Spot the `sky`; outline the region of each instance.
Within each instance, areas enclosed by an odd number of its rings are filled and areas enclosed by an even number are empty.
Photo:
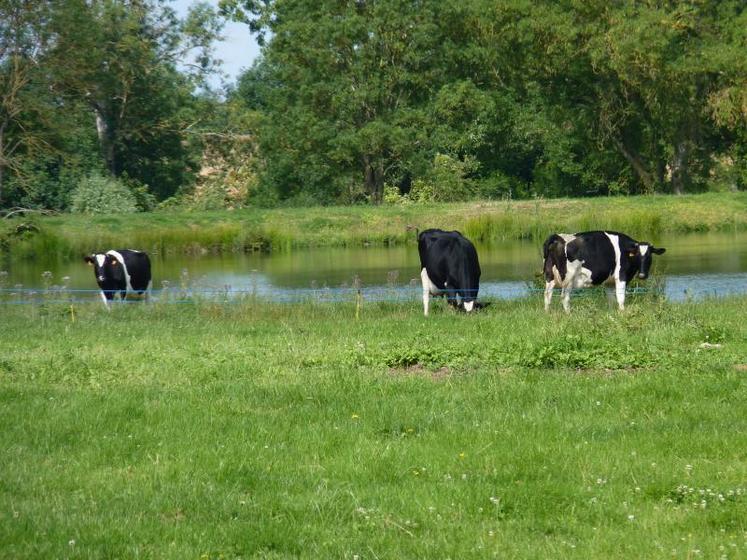
[[[255,39],[250,33],[248,27],[244,24],[232,22],[227,22],[223,30],[224,40],[216,45],[216,56],[223,61],[222,66],[223,72],[227,74],[227,82],[233,83],[242,70],[250,67],[254,59],[259,55],[260,49]],[[188,7],[197,0],[174,0],[171,5],[181,17],[187,15]],[[219,0],[202,0],[216,7]],[[212,85],[216,86],[220,85],[220,79],[214,79]]]

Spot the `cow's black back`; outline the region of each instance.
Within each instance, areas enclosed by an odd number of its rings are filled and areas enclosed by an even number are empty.
[[[425,268],[429,278],[439,289],[444,290],[452,297],[458,294],[464,302],[475,301],[479,288],[479,281],[481,273],[477,252],[473,244],[458,231],[446,231],[438,229],[429,229],[420,233],[418,237],[418,247],[421,264],[421,269]]]

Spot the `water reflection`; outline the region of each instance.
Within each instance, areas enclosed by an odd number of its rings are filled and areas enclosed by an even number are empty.
[[[303,250],[282,254],[263,255],[259,254],[193,257],[154,257],[154,288],[159,290],[166,282],[171,288],[189,284],[192,288],[211,289],[283,299],[296,299],[311,294],[334,294],[341,289],[353,292],[356,285],[360,286],[368,299],[417,298],[419,293],[419,262],[416,245],[388,248],[346,248]],[[667,248],[667,253],[655,259],[652,278],[662,280],[666,297],[673,300],[747,292],[747,233],[734,234],[697,234],[662,237],[652,242]],[[541,269],[540,243],[524,241],[507,241],[487,247],[478,247],[482,270],[481,299],[509,299],[527,295]],[[90,268],[81,261],[46,263],[43,267],[31,261],[8,263],[3,277],[6,288],[18,285],[28,288],[43,288],[46,282],[61,283],[63,276],[68,289],[96,290],[96,284]],[[45,279],[41,276],[46,270],[52,275]]]

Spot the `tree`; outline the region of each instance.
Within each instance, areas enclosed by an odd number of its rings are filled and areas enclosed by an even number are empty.
[[[203,85],[205,76],[214,69],[210,48],[220,29],[220,22],[214,13],[204,5],[197,5],[186,22],[181,22],[163,0],[68,0],[56,4],[52,17],[55,42],[47,60],[55,90],[65,99],[84,104],[93,115],[104,169],[116,177],[125,175],[150,187],[161,199],[170,195],[186,181],[191,169],[190,156],[183,142],[182,130],[186,126],[184,109],[189,103],[194,86]],[[184,59],[187,52],[196,48],[200,51],[187,74],[177,71],[177,63]]]
[[[242,4],[254,18],[255,28],[272,34],[261,65],[251,71],[268,77],[270,86],[264,92],[265,113],[260,136],[260,145],[267,162],[265,177],[286,197],[305,191],[318,200],[332,200],[341,196],[353,201],[357,196],[357,185],[362,185],[364,194],[373,202],[381,202],[384,182],[398,180],[419,164],[416,157],[428,140],[423,125],[425,117],[424,106],[439,80],[437,10],[439,3],[431,0],[418,2],[336,1],[313,2],[281,1],[263,4],[248,2]]]
[[[744,79],[746,66],[744,49],[745,5],[740,1],[697,0],[699,1],[607,4],[592,15],[596,22],[586,40],[591,64],[599,85],[594,90],[599,118],[598,129],[601,142],[611,143],[630,164],[647,192],[653,192],[668,179],[671,192],[682,193],[695,188],[707,178],[713,154],[722,149],[709,110],[709,102],[718,98],[719,92],[729,91]]]
[[[0,0],[0,207],[4,202],[7,169],[16,174],[21,171],[24,157],[42,150],[46,143],[43,132],[38,129],[30,129],[24,124],[30,115],[41,112],[36,95],[29,95],[32,83],[38,73],[39,57],[43,54],[45,43],[45,30],[50,4],[46,1],[26,1]]]

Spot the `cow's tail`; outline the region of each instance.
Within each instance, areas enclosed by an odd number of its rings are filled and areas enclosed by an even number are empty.
[[[562,236],[555,234],[551,234],[545,241],[543,245],[544,275],[547,282],[556,277],[552,267],[561,272],[561,277],[564,276],[565,268],[564,263],[560,263],[561,257],[564,253],[565,241]]]

